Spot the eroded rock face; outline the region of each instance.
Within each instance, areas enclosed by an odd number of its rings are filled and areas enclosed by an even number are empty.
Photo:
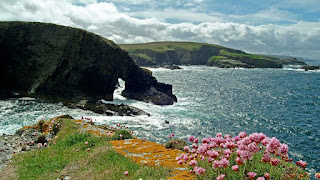
[[[121,50],[118,46],[111,41],[92,33],[79,29],[51,24],[39,23],[17,22],[0,22],[0,90],[8,92],[17,92],[21,94],[28,94],[34,96],[40,96],[55,101],[78,101],[85,98],[98,100],[99,99],[112,100],[115,87],[119,77],[126,81],[125,95],[130,98],[150,102],[157,104],[172,104],[176,101],[176,97],[172,93],[172,86],[158,83],[156,79],[147,72],[140,69],[132,60],[125,51]],[[150,89],[154,89],[162,95],[153,99],[149,97]]]

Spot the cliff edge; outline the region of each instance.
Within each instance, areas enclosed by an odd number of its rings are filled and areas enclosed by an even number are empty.
[[[170,105],[177,101],[176,97],[172,93],[172,86],[167,84],[160,83],[149,73],[139,68],[128,55],[128,53],[119,48],[115,43],[98,35],[80,29],[52,24],[31,22],[0,22],[0,93],[4,96],[14,92],[24,95],[38,96],[55,101],[69,101],[76,102],[84,99],[93,100],[103,99],[108,100],[113,100],[113,94],[119,77],[125,81],[125,88],[123,95],[127,97],[160,105]]]

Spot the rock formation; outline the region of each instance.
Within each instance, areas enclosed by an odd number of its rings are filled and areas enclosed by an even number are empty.
[[[4,97],[10,92],[15,92],[21,94],[27,94],[36,97],[42,97],[54,101],[71,102],[69,101],[77,102],[84,99],[95,100],[101,99],[112,100],[114,91],[119,77],[125,81],[125,89],[123,93],[126,97],[162,105],[169,105],[174,103],[177,99],[172,93],[172,86],[167,84],[160,83],[149,73],[139,68],[128,55],[128,53],[119,48],[115,43],[98,35],[79,29],[51,24],[27,22],[0,22],[0,90]]]

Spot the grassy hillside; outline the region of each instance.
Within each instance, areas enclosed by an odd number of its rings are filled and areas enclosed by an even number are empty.
[[[270,56],[248,54],[242,51],[224,47],[222,46],[204,43],[190,42],[151,42],[153,43],[133,44],[123,44],[119,45],[122,49],[126,50],[138,65],[143,66],[164,65],[168,64],[187,65],[187,64],[194,65],[202,65],[215,66],[224,68],[241,67],[251,68],[255,67],[260,68],[280,68],[286,64],[305,64],[305,63],[294,58],[272,57]]]

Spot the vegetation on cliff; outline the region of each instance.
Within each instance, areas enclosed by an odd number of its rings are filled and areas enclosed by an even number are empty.
[[[181,65],[204,65],[220,67],[225,68],[240,67],[251,68],[257,67],[258,68],[280,68],[284,65],[289,64],[305,64],[305,63],[294,58],[289,58],[259,55],[248,54],[242,51],[211,44],[191,42],[152,42],[154,43],[134,44],[124,44],[118,45],[123,49],[129,52],[129,54],[133,59],[139,66],[148,66],[172,64]]]
[[[44,23],[18,22],[0,22],[0,53],[2,57],[0,60],[0,91],[3,95],[9,92],[15,92],[31,96],[38,96],[55,101],[75,101],[76,103],[84,99],[95,101],[101,99],[112,100],[114,91],[119,78],[125,80],[125,89],[123,95],[130,98],[162,105],[171,104],[177,100],[172,93],[172,86],[167,84],[159,83],[153,76],[139,68],[132,60],[127,53],[118,47],[115,43],[100,36],[80,29]],[[157,97],[152,95],[157,93]]]

